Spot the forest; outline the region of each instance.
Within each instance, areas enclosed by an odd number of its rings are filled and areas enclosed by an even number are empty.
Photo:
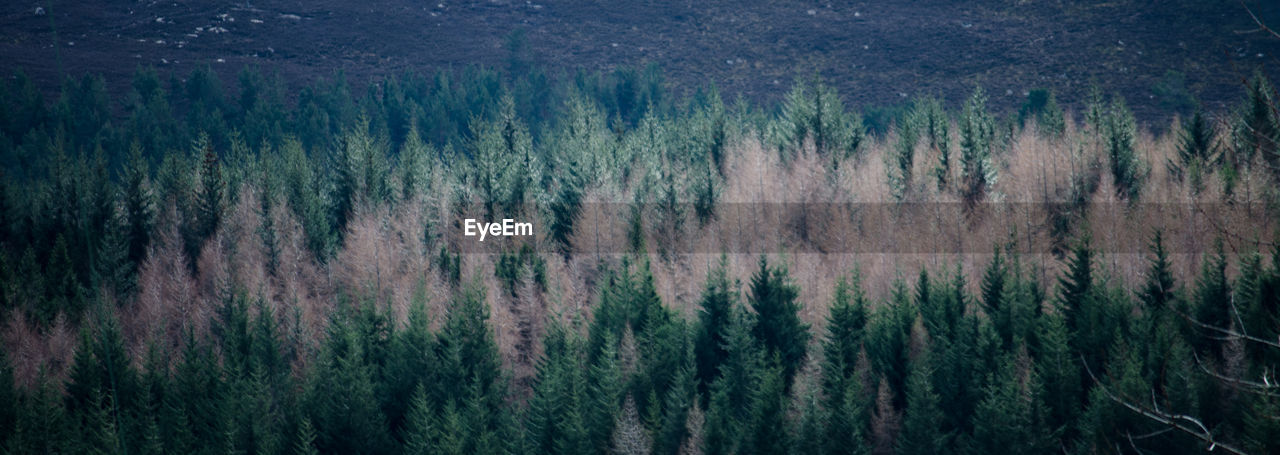
[[[856,108],[818,77],[800,78],[777,104],[725,101],[715,87],[673,94],[656,66],[557,75],[514,64],[499,70],[475,66],[350,84],[342,74],[297,88],[249,66],[228,83],[207,67],[179,77],[140,66],[127,93],[113,95],[97,75],[67,79],[57,99],[48,100],[21,71],[0,86],[0,447],[5,453],[472,454],[520,453],[805,454],[1280,453],[1280,249],[1276,245],[1280,126],[1275,89],[1261,71],[1243,79],[1238,106],[1228,112],[1197,112],[1164,125],[1139,125],[1121,97],[1094,90],[1088,99],[1060,102],[1051,90],[1033,90],[1016,112],[993,112],[980,85],[961,107],[924,94],[896,107]],[[536,236],[477,242],[460,234],[462,217],[532,220]],[[912,206],[939,213],[902,221]]]

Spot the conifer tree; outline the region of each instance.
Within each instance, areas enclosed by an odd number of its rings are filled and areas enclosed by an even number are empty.
[[[697,325],[695,326],[694,343],[698,388],[702,396],[701,403],[709,403],[709,387],[718,376],[720,367],[727,356],[724,332],[732,320],[736,305],[737,295],[737,285],[730,281],[727,272],[727,257],[722,256],[717,266],[710,272],[701,298]]]
[[[211,143],[205,142],[201,150],[201,166],[199,170],[200,182],[196,199],[197,204],[196,211],[194,248],[189,251],[189,257],[194,261],[199,255],[199,249],[207,239],[215,233],[221,222],[225,203],[224,196],[226,186],[223,176],[223,170],[218,155],[214,150]]]
[[[1055,433],[1046,424],[1041,385],[1032,372],[1022,373],[1014,371],[1015,365],[1007,361],[1001,371],[997,372],[986,388],[984,397],[977,407],[973,416],[974,430],[968,451],[975,454],[999,453],[1022,454],[1038,454],[1050,452],[1056,448]],[[1022,358],[1017,361],[1023,362],[1028,359]]]
[[[1277,123],[1274,100],[1275,90],[1262,72],[1258,70],[1249,81],[1247,97],[1235,125],[1235,144],[1232,165],[1237,168],[1248,165],[1254,158],[1259,158],[1270,164],[1272,168],[1276,168],[1278,144],[1280,140],[1280,127]]]
[[[759,270],[751,277],[751,303],[757,317],[752,328],[752,334],[764,350],[766,356],[777,357],[783,372],[783,383],[789,391],[791,382],[805,357],[809,338],[808,325],[799,319],[800,303],[796,301],[799,289],[793,285],[785,268],[774,268],[769,266],[766,259],[762,256],[759,263]]]
[[[1189,120],[1184,121],[1179,137],[1179,143],[1176,158],[1167,160],[1167,166],[1174,178],[1180,181],[1187,181],[1190,185],[1193,194],[1199,194],[1204,188],[1204,179],[1211,174],[1220,163],[1221,157],[1217,141],[1217,134],[1214,128],[1207,119],[1203,111],[1197,110]]]
[[[588,377],[589,389],[589,404],[587,408],[586,424],[591,446],[596,453],[605,453],[609,448],[610,438],[613,432],[618,410],[619,402],[625,391],[626,379],[621,368],[617,344],[609,333],[602,346],[602,350],[593,363]]]
[[[860,277],[856,273],[850,277],[843,277],[837,284],[827,323],[827,335],[823,341],[822,386],[824,397],[828,403],[843,405],[846,399],[844,395],[851,385],[861,380],[854,375],[859,366],[858,356],[862,349],[868,318],[868,312],[866,298],[861,287]],[[860,390],[861,384],[856,386]]]
[[[788,453],[790,442],[786,417],[786,399],[784,370],[770,361],[765,367],[756,371],[758,385],[754,390],[751,397],[752,405],[750,420],[746,435],[747,446],[742,448],[744,452],[762,455],[779,455]]]
[[[324,355],[313,376],[307,394],[308,415],[313,421],[317,431],[316,447],[323,452],[352,453],[380,453],[391,450],[391,440],[387,430],[386,419],[377,406],[371,368],[366,362],[365,353],[349,322],[339,321],[331,331]]]
[[[1146,312],[1162,312],[1170,310],[1169,306],[1176,297],[1176,291],[1170,263],[1164,245],[1161,231],[1156,231],[1149,247],[1152,255],[1149,259],[1150,267],[1147,275],[1147,279],[1142,288],[1139,295]]]
[[[298,431],[292,453],[295,455],[318,455],[319,451],[316,447],[317,434],[309,418],[304,418],[298,426]]]
[[[996,248],[991,261],[983,274],[980,286],[981,296],[981,302],[996,331],[1002,336],[1006,345],[1012,342],[1012,329],[1011,312],[1004,301],[1007,272],[1003,257],[1001,256],[999,248]]]
[[[431,407],[424,385],[420,384],[416,387],[411,399],[402,437],[404,444],[404,454],[409,455],[427,455],[435,453],[435,442],[440,437],[435,422],[436,416]]]
[[[128,259],[132,267],[139,267],[145,258],[154,221],[154,197],[149,180],[149,171],[146,160],[142,156],[142,148],[135,143],[131,148],[129,162],[124,178],[124,202],[125,224],[127,228]]]
[[[1118,195],[1130,200],[1136,199],[1140,192],[1146,171],[1138,156],[1135,143],[1137,134],[1134,118],[1122,99],[1117,98],[1112,101],[1105,124],[1105,146],[1111,173]]]
[[[902,431],[898,438],[897,453],[901,455],[918,455],[947,453],[951,451],[950,442],[952,435],[945,433],[943,428],[945,417],[939,406],[941,398],[934,390],[931,377],[933,373],[927,355],[914,361],[907,385],[906,396],[907,406],[903,417]]]
[[[995,184],[997,174],[992,159],[995,137],[995,121],[986,110],[986,94],[979,86],[966,103],[959,122],[961,161],[961,195],[967,203],[973,204],[981,200],[991,186]]]

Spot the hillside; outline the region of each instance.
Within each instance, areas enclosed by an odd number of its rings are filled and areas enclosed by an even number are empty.
[[[659,0],[627,3],[544,1],[427,2],[406,0],[347,1],[232,1],[184,2],[109,0],[43,4],[48,16],[34,15],[38,2],[7,2],[0,7],[0,74],[23,69],[51,96],[61,85],[62,75],[103,74],[113,91],[121,92],[138,66],[155,66],[161,74],[184,77],[197,66],[209,64],[228,82],[244,64],[279,73],[294,87],[343,71],[352,81],[369,81],[410,70],[427,71],[477,64],[505,68],[515,59],[546,67],[550,73],[611,70],[617,66],[656,63],[680,92],[716,83],[730,98],[742,95],[757,101],[778,100],[796,78],[818,73],[837,87],[852,106],[894,106],[918,95],[939,95],[955,108],[976,83],[992,93],[992,105],[1003,112],[1017,107],[1028,91],[1047,87],[1077,108],[1092,83],[1107,92],[1127,94],[1138,118],[1163,128],[1172,109],[1186,113],[1186,95],[1195,96],[1213,111],[1238,101],[1242,79],[1260,65],[1275,70],[1280,44],[1258,30],[1240,3],[1231,0],[1153,2],[1128,0],[1102,3],[1046,1],[756,2]],[[1255,6],[1264,17],[1280,16],[1274,8]]]

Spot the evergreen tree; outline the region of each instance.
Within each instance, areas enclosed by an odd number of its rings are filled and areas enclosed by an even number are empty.
[[[149,183],[149,171],[146,160],[142,156],[142,149],[136,144],[131,148],[129,162],[124,178],[124,202],[125,222],[127,229],[128,259],[132,267],[139,267],[145,259],[147,250],[154,221],[154,196]]]
[[[1206,257],[1202,265],[1195,292],[1195,309],[1194,316],[1196,320],[1209,326],[1223,328],[1231,327],[1233,319],[1231,305],[1232,291],[1226,275],[1227,260],[1225,256],[1221,239],[1216,242],[1216,254]],[[1197,336],[1192,340],[1196,345],[1204,348],[1218,348],[1222,344],[1216,339],[1218,334],[1201,333],[1205,336]],[[1250,277],[1257,277],[1256,266],[1250,266],[1250,259],[1245,259],[1246,263],[1242,265],[1241,282],[1246,283]],[[1214,358],[1220,350],[1212,349]],[[1255,254],[1253,260],[1258,259]]]
[[[1075,433],[1074,425],[1083,399],[1081,379],[1082,375],[1078,366],[1079,359],[1069,345],[1070,338],[1064,317],[1060,313],[1044,314],[1038,322],[1038,343],[1035,347],[1036,373],[1043,381],[1045,392],[1045,401],[1049,411],[1047,423],[1050,428],[1062,428],[1064,439],[1072,439]]]
[[[1171,304],[1176,297],[1176,290],[1169,260],[1163,242],[1161,231],[1156,230],[1149,248],[1153,257],[1149,258],[1150,266],[1147,278],[1139,294],[1146,312],[1159,312],[1168,311]]]
[[[709,403],[709,388],[719,374],[720,366],[727,356],[724,330],[732,321],[737,299],[737,288],[736,283],[731,282],[727,273],[727,257],[722,256],[719,263],[708,275],[707,281],[701,297],[698,323],[695,327],[694,342],[697,369],[698,388],[702,396],[701,403]]]
[[[745,436],[745,425],[751,421],[752,399],[754,391],[758,389],[759,374],[765,367],[761,348],[756,345],[749,332],[749,323],[744,315],[735,315],[731,324],[726,327],[725,333],[727,358],[720,368],[720,374],[711,387],[711,400],[706,416],[706,429],[703,450],[708,455],[736,453]]]
[[[907,406],[902,425],[902,431],[898,438],[897,453],[901,455],[918,455],[947,453],[952,451],[950,444],[951,435],[944,432],[943,426],[945,417],[939,406],[942,398],[933,390],[931,369],[927,355],[915,361],[907,384],[906,397]]]
[[[787,431],[785,379],[783,370],[775,365],[769,365],[756,371],[758,385],[754,390],[751,397],[752,405],[750,420],[746,435],[747,446],[742,448],[744,452],[762,455],[787,454],[790,446],[790,439]]]
[[[981,296],[981,301],[983,308],[995,329],[1001,336],[1006,346],[1012,343],[1013,332],[1012,327],[1012,313],[1003,300],[1006,293],[1006,281],[1008,272],[999,248],[996,248],[991,261],[983,274],[980,286]]]
[[[798,288],[792,284],[785,268],[773,268],[769,266],[766,259],[762,256],[759,263],[759,270],[752,276],[750,284],[751,293],[750,300],[757,319],[752,328],[752,334],[764,350],[766,356],[777,357],[783,372],[783,383],[788,390],[794,377],[805,357],[809,338],[808,325],[800,320],[798,314],[802,307],[796,300],[798,295]]]
[[[337,321],[329,336],[325,353],[312,378],[307,393],[308,415],[314,423],[317,434],[316,447],[323,452],[348,453],[381,453],[391,450],[391,440],[387,430],[386,418],[377,407],[371,368],[366,362],[365,353],[349,322]]]
[[[836,287],[834,298],[827,321],[827,335],[823,341],[822,386],[824,396],[827,402],[842,405],[846,402],[845,392],[851,387],[851,383],[861,382],[855,374],[859,363],[858,358],[861,351],[868,318],[867,302],[861,286],[860,277],[855,273],[852,277],[841,278]],[[861,384],[855,386],[860,390]]]
[[[1070,332],[1075,332],[1081,326],[1081,313],[1087,305],[1093,291],[1093,268],[1092,261],[1093,251],[1089,245],[1087,237],[1077,241],[1072,250],[1072,254],[1067,265],[1067,273],[1058,279],[1059,293],[1058,304],[1065,317],[1065,321]]]
[[[413,393],[408,412],[402,438],[404,442],[404,454],[409,455],[426,455],[435,453],[436,442],[440,437],[437,426],[435,422],[436,416],[432,409],[424,385],[418,385]]]
[[[582,402],[586,385],[579,357],[581,346],[563,328],[554,326],[548,331],[543,358],[538,367],[538,376],[529,407],[527,433],[529,447],[536,453],[587,453],[591,448],[588,431],[583,413],[584,407]]]
[[[1193,194],[1198,194],[1204,189],[1204,179],[1220,164],[1221,158],[1215,130],[1206,117],[1203,111],[1197,110],[1191,118],[1183,123],[1179,138],[1176,160],[1170,159],[1166,163],[1171,175],[1178,180],[1189,182]]]
[[[842,399],[837,402],[828,399],[825,435],[822,441],[822,453],[831,454],[865,455],[870,452],[870,445],[867,437],[870,415],[870,403],[863,390],[861,378],[853,377],[845,382],[845,388],[840,394]]]
[[[1117,98],[1112,101],[1105,124],[1105,146],[1111,173],[1118,195],[1131,200],[1136,199],[1140,192],[1146,171],[1138,156],[1135,143],[1137,135],[1134,118],[1122,99]]]
[[[990,187],[996,183],[996,169],[992,160],[995,136],[995,121],[986,110],[986,94],[979,86],[966,103],[959,122],[961,161],[961,195],[968,204],[977,203],[983,198]]]
[[[587,408],[586,425],[592,448],[598,453],[605,453],[609,448],[620,401],[625,391],[626,380],[619,357],[617,344],[609,337],[603,344],[602,351],[593,362],[588,378],[590,402]]]
[[[1055,433],[1047,427],[1044,420],[1046,416],[1039,382],[1032,372],[1020,373],[1014,370],[1015,364],[1007,363],[986,386],[985,396],[978,405],[973,416],[974,430],[968,451],[975,454],[1003,453],[1020,454],[1039,454],[1051,452],[1057,447]],[[1018,361],[1025,362],[1026,358]]]
[[[298,426],[298,433],[292,453],[295,455],[317,455],[320,453],[316,447],[317,434],[309,418],[304,418]]]
[[[1247,166],[1254,158],[1260,158],[1270,164],[1272,168],[1276,168],[1278,144],[1280,137],[1280,127],[1277,123],[1274,100],[1275,90],[1262,72],[1258,70],[1249,81],[1247,97],[1236,122],[1235,129],[1233,167]]]

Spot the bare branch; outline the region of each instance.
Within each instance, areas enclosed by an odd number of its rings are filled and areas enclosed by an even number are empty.
[[[1178,312],[1182,317],[1197,326],[1220,333],[1232,339],[1242,339],[1259,343],[1275,348],[1280,349],[1280,341],[1273,341],[1260,338],[1249,335],[1233,330],[1227,329],[1204,323],[1182,312]]]
[[[1232,378],[1213,371],[1203,364],[1197,355],[1193,353],[1196,362],[1202,371],[1210,376],[1234,386],[1239,389],[1258,394],[1275,397],[1280,395],[1280,394],[1271,390],[1280,390],[1280,385],[1275,384],[1271,384],[1269,380],[1264,373],[1263,382],[1250,381],[1243,379]]]
[[[1116,395],[1099,380],[1092,370],[1087,361],[1081,355],[1081,361],[1086,371],[1095,384],[1108,398],[1126,408],[1142,416],[1180,431],[1199,439],[1208,444],[1207,450],[1211,451],[1220,448],[1226,452],[1241,455],[1247,455],[1247,453],[1233,446],[1219,442],[1214,437],[1207,427],[1197,418],[1182,414],[1172,414],[1146,408],[1127,401]]]
[[[1248,7],[1244,0],[1240,0],[1240,4],[1246,11],[1252,19],[1259,27],[1260,30],[1268,33],[1277,38],[1280,38],[1280,34],[1266,25],[1261,20],[1253,11],[1250,7]]]

